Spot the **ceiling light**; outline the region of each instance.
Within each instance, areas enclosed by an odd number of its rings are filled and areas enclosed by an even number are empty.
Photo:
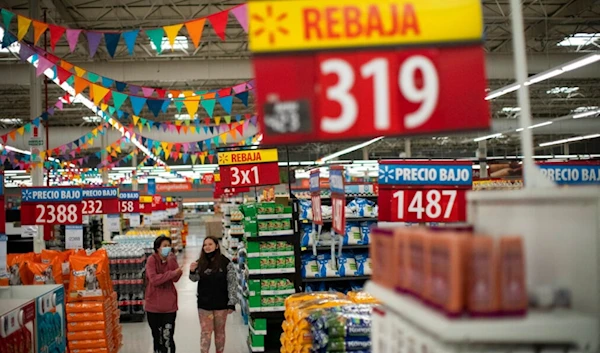
[[[0,123],[10,125],[20,125],[23,123],[22,119],[16,118],[0,118]]]
[[[483,141],[489,139],[502,137],[504,135],[501,133],[498,133],[494,134],[481,137],[476,138],[472,141],[477,142]]]
[[[563,144],[571,142],[575,142],[588,139],[592,139],[600,137],[600,134],[592,134],[590,135],[574,137],[566,139],[558,140],[550,142],[542,143],[538,146],[542,147],[545,147],[559,144]]]
[[[96,115],[92,116],[86,116],[82,117],[82,120],[89,123],[97,123],[102,121],[103,119],[100,117]]]
[[[579,90],[579,87],[555,87],[551,89],[546,91],[547,94],[569,94],[575,92]]]
[[[572,110],[572,113],[582,113],[591,111],[596,110],[600,109],[599,108],[598,106],[580,106],[582,107],[578,107]]]
[[[597,111],[590,111],[577,114],[576,114],[572,117],[575,119],[583,118],[584,117],[591,116],[595,115],[600,114],[600,110],[595,110]]]
[[[534,125],[528,127],[528,129],[533,129],[545,126],[550,125],[554,122],[551,121],[548,121]]]
[[[185,36],[176,36],[173,47],[174,50],[184,50],[189,48],[188,38]],[[171,46],[168,38],[167,37],[163,37],[161,45],[161,49],[164,50],[170,50]],[[151,40],[150,44],[153,50],[157,49],[155,45]]]
[[[556,69],[551,71],[533,76],[531,76],[533,77],[524,84],[528,86],[537,83],[548,79],[559,75],[563,73],[563,69]]]
[[[571,71],[579,68],[593,63],[600,60],[600,54],[593,54],[591,55],[586,57],[582,59],[566,65],[563,67],[563,71]]]
[[[332,154],[315,161],[319,164],[323,164],[324,162],[332,160],[338,157],[349,153],[358,150],[374,143],[383,139],[385,137],[381,136],[383,137],[378,137],[368,141],[355,145],[338,152]]]
[[[174,117],[177,120],[183,121],[186,120],[191,120],[189,114],[175,114]],[[195,114],[194,117],[195,120],[197,118],[197,114]]]
[[[593,43],[600,38],[600,33],[576,33],[571,35],[564,38],[561,42],[557,43],[557,46],[573,46],[580,47],[592,44]]]
[[[503,107],[502,110],[502,112],[509,113],[519,112],[521,111],[521,107]]]

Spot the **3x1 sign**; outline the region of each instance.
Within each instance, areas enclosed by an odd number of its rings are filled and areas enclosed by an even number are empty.
[[[277,162],[271,162],[267,163],[251,164],[229,165],[220,165],[221,182],[220,183],[223,188],[228,187],[241,187],[250,186],[275,185],[280,183],[279,167]]]
[[[82,189],[73,187],[25,187],[21,189],[21,225],[53,225],[82,224]]]
[[[95,188],[85,188],[82,190],[83,204],[82,212],[84,215],[103,214],[116,214],[120,213],[119,206],[119,190],[115,187],[99,187]]]
[[[218,152],[218,165],[227,165],[250,164],[270,162],[278,162],[278,154],[277,149],[267,149],[263,150],[249,150],[229,152]]]

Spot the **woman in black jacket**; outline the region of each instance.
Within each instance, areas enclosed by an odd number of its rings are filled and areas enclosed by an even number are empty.
[[[218,238],[207,236],[204,241],[200,259],[190,265],[190,280],[198,282],[197,301],[201,330],[201,353],[208,353],[210,348],[212,333],[215,332],[216,353],[223,353],[225,345],[225,328],[227,315],[235,311],[235,304],[237,300],[236,291],[236,284],[237,276],[232,262],[221,254]]]

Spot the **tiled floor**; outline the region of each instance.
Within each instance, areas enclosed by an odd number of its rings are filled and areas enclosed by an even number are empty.
[[[184,252],[178,259],[180,263],[185,265],[184,275],[177,284],[179,303],[175,332],[175,340],[177,348],[177,353],[200,353],[200,327],[197,314],[196,299],[196,285],[187,278],[190,263],[196,259],[199,255],[203,229],[190,229],[190,233],[196,234],[188,236],[188,245]],[[124,346],[119,353],[152,353],[152,338],[150,330],[146,321],[139,323],[123,323]],[[246,340],[248,329],[243,323],[241,316],[236,312],[228,317],[226,336],[226,344],[225,353],[244,353],[248,352]],[[215,352],[214,341],[210,353]]]

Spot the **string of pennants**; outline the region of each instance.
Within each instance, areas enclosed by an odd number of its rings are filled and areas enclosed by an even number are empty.
[[[246,81],[237,85],[218,89],[193,91],[189,90],[170,90],[158,88],[138,86],[122,82],[87,71],[39,48],[32,49],[26,41],[21,41],[20,58],[23,61],[37,62],[36,74],[40,76],[50,68],[54,73],[52,79],[56,79],[61,84],[66,81],[74,90],[76,94],[87,92],[96,105],[112,102],[114,109],[110,114],[114,115],[128,100],[134,115],[140,115],[144,107],[156,117],[162,112],[165,113],[172,104],[180,114],[184,107],[192,121],[201,106],[212,119],[217,102],[227,114],[231,114],[234,98],[240,101],[244,106],[248,106],[249,92],[255,89],[255,79]],[[13,43],[17,39],[12,34],[6,33],[1,46],[6,47]],[[129,92],[124,94],[125,88],[129,88]]]
[[[9,29],[12,22],[16,22],[18,40],[23,39],[33,27],[34,45],[38,43],[42,35],[48,30],[50,37],[50,45],[53,52],[60,40],[64,37],[68,44],[71,52],[76,50],[81,34],[87,39],[89,54],[92,58],[96,55],[98,48],[103,40],[107,51],[111,57],[115,56],[117,47],[122,38],[127,47],[129,55],[133,55],[135,46],[139,39],[141,30],[136,29],[121,31],[98,31],[82,29],[74,29],[43,22],[14,13],[7,9],[1,8],[2,22],[5,29]],[[247,4],[242,4],[207,16],[194,19],[180,23],[161,27],[143,30],[146,35],[156,48],[158,55],[162,52],[165,42],[162,37],[166,36],[172,52],[174,49],[177,35],[184,35],[189,38],[197,49],[200,44],[207,21],[221,40],[225,40],[225,34],[230,12],[239,23],[247,34],[248,26]],[[16,21],[13,20],[16,14]]]

